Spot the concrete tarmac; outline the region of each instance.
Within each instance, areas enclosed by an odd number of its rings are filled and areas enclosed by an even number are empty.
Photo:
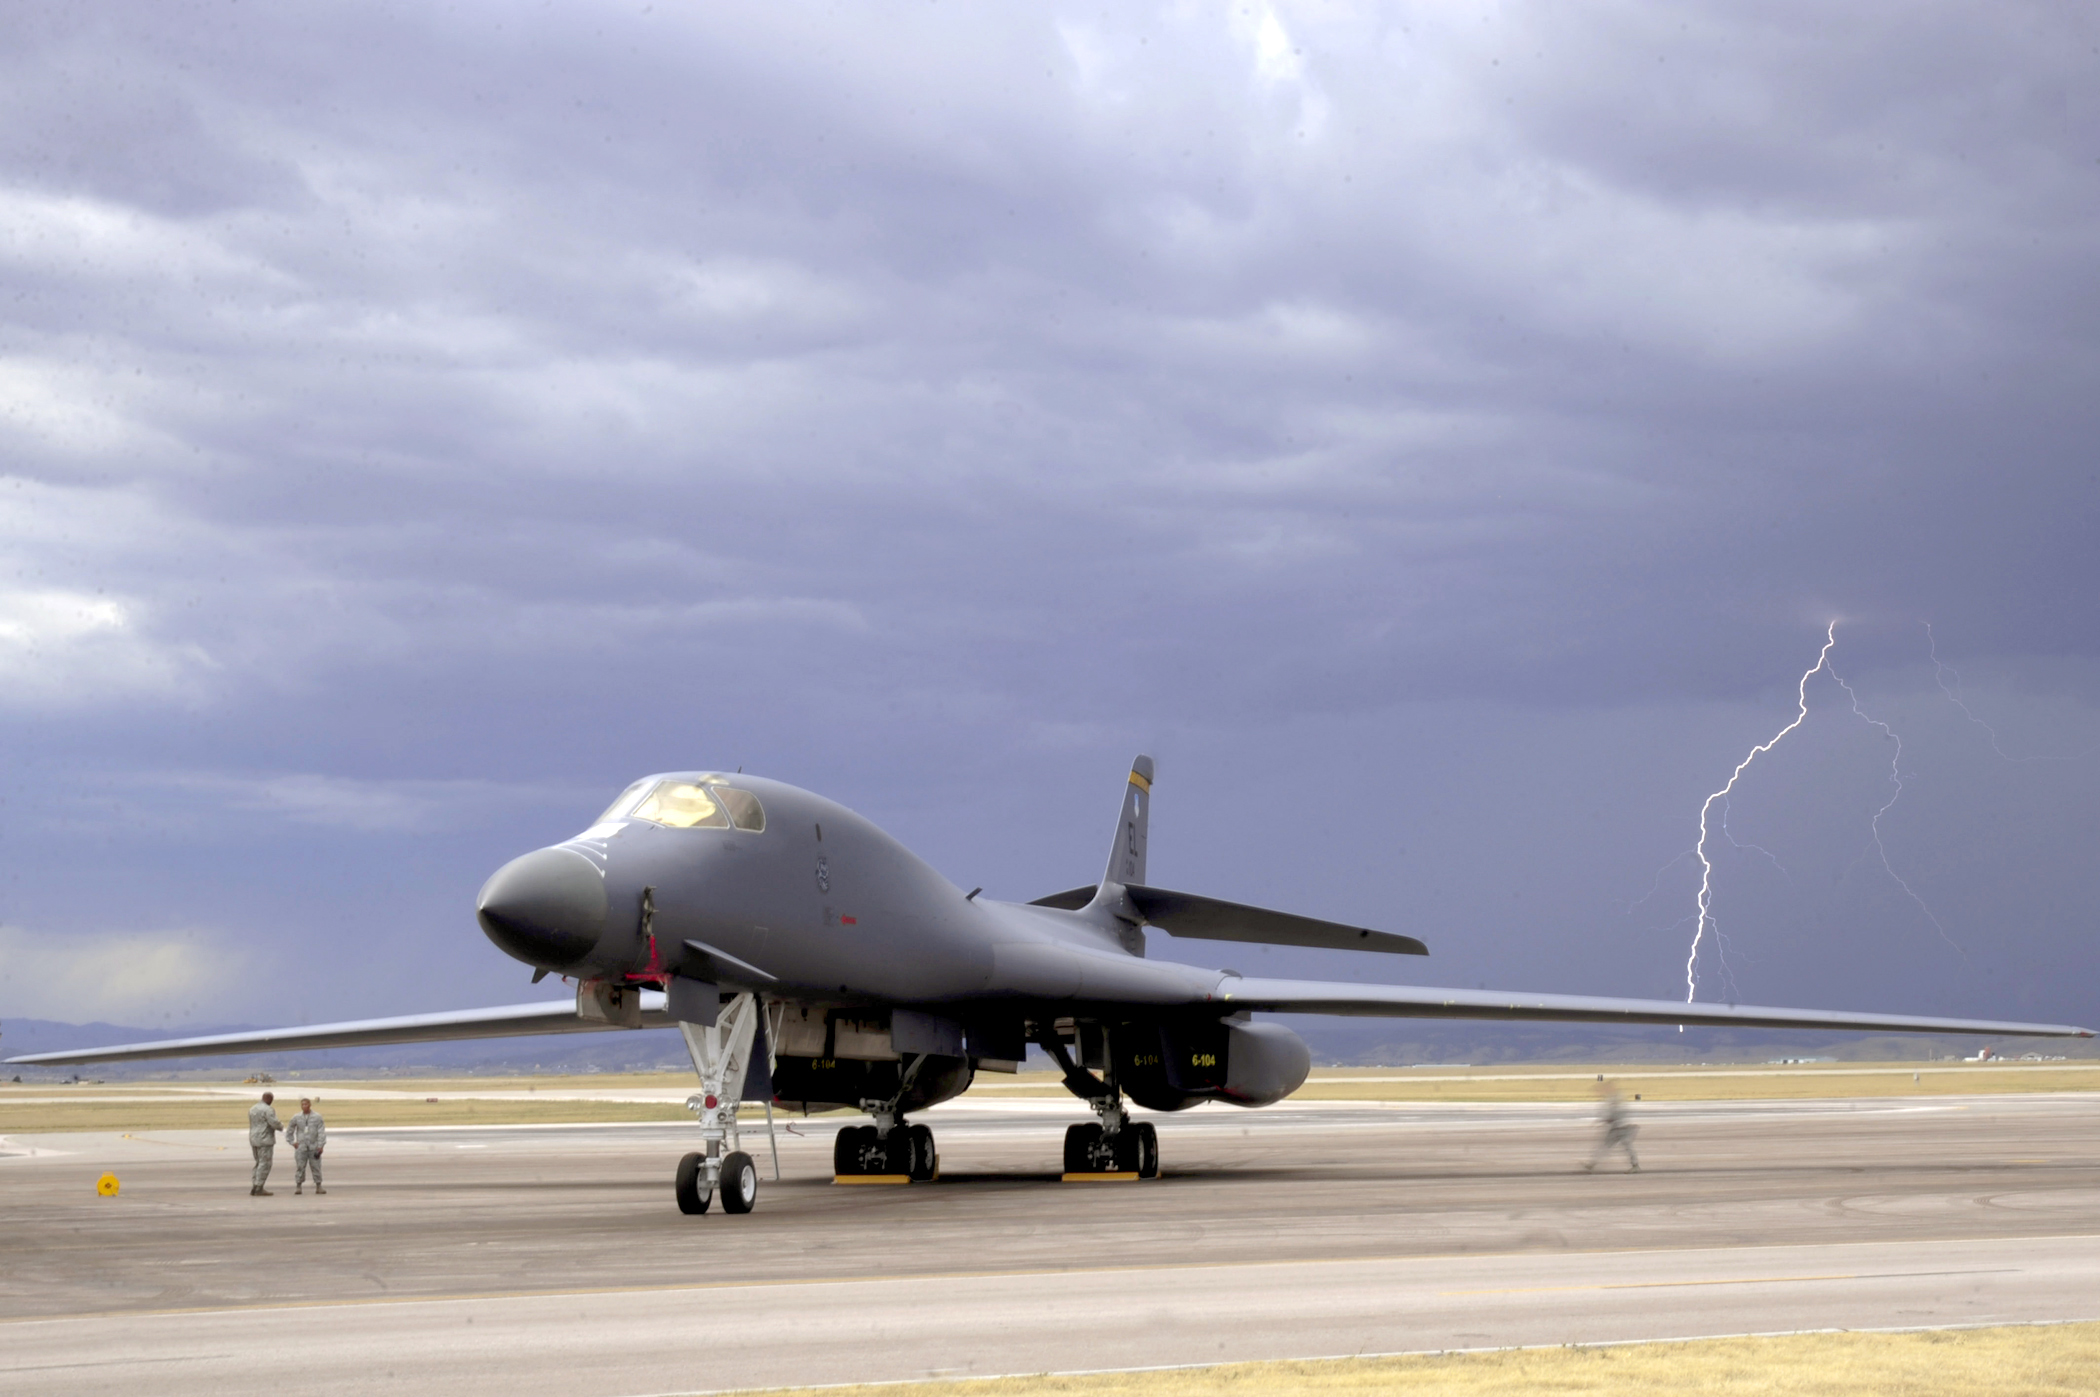
[[[431,1392],[637,1394],[793,1384],[1762,1332],[2100,1318],[2100,1095],[2042,1096],[1636,1106],[1642,1172],[1580,1170],[1595,1137],[1587,1111],[1555,1105],[1290,1105],[1250,1113],[1219,1107],[1159,1119],[1165,1177],[1142,1184],[1059,1184],[1054,1173],[1061,1129],[1079,1109],[1036,1101],[967,1103],[926,1113],[941,1143],[943,1179],[920,1187],[835,1187],[828,1172],[832,1121],[797,1122],[751,1216],[677,1214],[669,1175],[698,1132],[678,1125],[332,1130],[327,1197],[291,1195],[289,1151],[279,1150],[272,1199],[246,1196],[248,1154],[240,1132],[15,1137],[0,1144],[0,1393],[227,1392],[274,1385],[295,1353],[299,1387],[341,1393],[407,1386]],[[92,1192],[105,1167],[124,1180],[115,1200]],[[745,1143],[770,1172],[762,1128]]]

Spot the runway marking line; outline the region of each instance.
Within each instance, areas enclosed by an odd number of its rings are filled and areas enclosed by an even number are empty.
[[[191,1142],[174,1142],[147,1138],[125,1133],[120,1138],[140,1143],[147,1143],[166,1146],[204,1149],[224,1152],[229,1147],[218,1145],[208,1145]]]
[[[1176,1271],[1217,1271],[1329,1265],[1359,1266],[1389,1263],[1480,1262],[1539,1255],[1515,1252],[1265,1259],[1194,1264],[1179,1262],[1102,1267],[1053,1267],[1010,1270],[736,1280],[717,1283],[590,1287],[554,1290],[519,1290],[436,1295],[355,1297],[246,1305],[228,1304],[0,1318],[0,1326],[57,1323],[110,1318],[144,1318],[207,1314],[239,1314],[388,1305],[444,1304],[598,1296],[697,1293],[735,1289],[758,1289],[1069,1276],[1140,1274]],[[1744,1252],[1826,1245],[1869,1247],[1953,1245],[1996,1242],[2100,1241],[2098,1233],[2015,1237],[1962,1237],[1833,1243],[1777,1243],[1724,1248],[1690,1247],[1557,1252],[1557,1256],[1578,1257],[1675,1255],[1698,1251]]]
[[[2020,1268],[1977,1268],[1964,1270],[1888,1273],[1847,1273],[1649,1282],[1622,1282],[1559,1286],[1439,1291],[1438,1298],[1487,1295],[1553,1293],[1642,1289],[1842,1281],[1900,1278],[1922,1278],[1985,1274],[2016,1274]]]

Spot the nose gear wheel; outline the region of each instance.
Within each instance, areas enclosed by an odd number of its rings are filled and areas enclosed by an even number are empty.
[[[723,1207],[725,1214],[742,1214],[750,1212],[755,1204],[758,1191],[758,1173],[755,1163],[748,1154],[741,1151],[733,1151],[723,1159],[719,1173]]]
[[[699,1152],[690,1152],[681,1159],[675,1175],[675,1192],[680,1212],[691,1216],[707,1213],[712,1197],[712,1191],[706,1187],[704,1158]]]

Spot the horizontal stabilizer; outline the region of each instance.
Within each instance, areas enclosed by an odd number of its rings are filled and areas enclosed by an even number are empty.
[[[1950,1019],[1841,1011],[1526,993],[1522,992],[1250,978],[1227,975],[1214,996],[1220,1001],[1251,1010],[1349,1016],[1813,1029],[2006,1036],[2093,1037],[2094,1031],[2074,1026],[1986,1020]]]
[[[1337,923],[1184,893],[1128,884],[1123,888],[1131,906],[1151,925],[1175,937],[1274,945],[1428,955],[1428,947],[1417,938]],[[1087,906],[1097,894],[1095,885],[1038,898],[1030,904],[1076,911]]]
[[[1425,956],[1429,948],[1416,938],[1151,887],[1127,885],[1124,892],[1148,923],[1176,937],[1333,949],[1359,950]]]
[[[56,1065],[182,1057],[484,1039],[563,1033],[616,1031],[620,1025],[579,1017],[574,998],[559,1001],[177,1039],[6,1058],[7,1065]],[[641,993],[642,1027],[675,1027],[661,992],[646,990]]]
[[[1087,885],[1053,894],[1033,900],[1028,905],[1041,906],[1073,911],[1081,910],[1089,904],[1096,894],[1099,885]]]

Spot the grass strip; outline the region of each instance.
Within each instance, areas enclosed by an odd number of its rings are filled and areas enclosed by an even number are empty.
[[[1406,1394],[1410,1397],[1514,1397],[1667,1394],[1712,1397],[1820,1397],[1845,1394],[1901,1397],[2091,1397],[2100,1371],[2100,1323],[1905,1333],[1836,1333],[1383,1358],[1235,1364],[1198,1368],[1060,1376],[1040,1376],[792,1390],[831,1397],[1367,1397],[1371,1394]]]
[[[2100,1091],[2100,1067],[1964,1067],[1809,1067],[1758,1072],[1736,1067],[1705,1069],[1599,1065],[1574,1071],[1559,1066],[1526,1076],[1520,1069],[1494,1068],[1473,1075],[1461,1070],[1410,1073],[1402,1069],[1370,1069],[1358,1074],[1320,1070],[1292,1096],[1293,1101],[1544,1103],[1593,1101],[1599,1074],[1645,1101],[1698,1101],[1926,1098],[1950,1096]],[[1068,1095],[1054,1077],[1032,1080],[1027,1077],[1001,1079],[972,1090],[983,1099],[1052,1098]]]

